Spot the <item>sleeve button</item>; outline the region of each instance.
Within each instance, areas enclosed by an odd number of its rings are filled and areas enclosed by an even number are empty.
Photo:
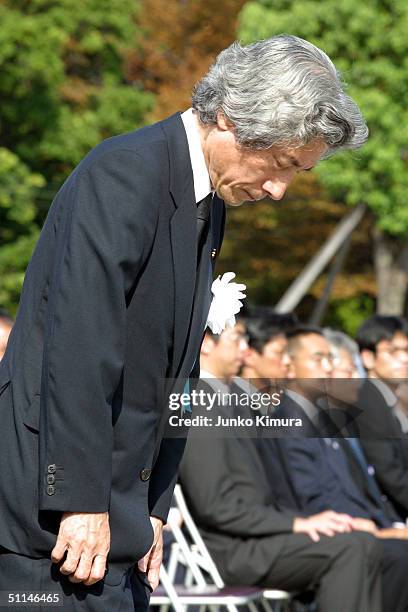
[[[48,465],[47,470],[49,474],[54,474],[56,472],[56,468],[57,469],[55,464],[50,464],[52,465]]]
[[[55,486],[51,485],[48,485],[46,491],[49,496],[51,496],[55,494]]]
[[[46,479],[48,484],[51,485],[53,485],[55,482],[55,476],[52,474],[48,474]]]

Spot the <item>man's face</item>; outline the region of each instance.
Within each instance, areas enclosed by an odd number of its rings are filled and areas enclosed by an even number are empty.
[[[335,356],[333,359],[333,365],[332,378],[349,379],[354,378],[358,378],[358,372],[351,355],[348,351],[342,348],[335,348]]]
[[[281,200],[289,184],[298,172],[312,169],[327,150],[327,146],[322,140],[316,140],[306,145],[297,147],[296,145],[286,147],[274,146],[265,150],[252,150],[239,146],[236,141],[233,128],[221,116],[215,129],[209,134],[206,144],[205,156],[212,184],[218,195],[230,205],[237,206],[246,201],[256,201],[269,197],[274,200]]]
[[[6,349],[9,336],[12,328],[9,324],[0,322],[0,361],[3,357]]]
[[[241,327],[238,325],[233,328],[227,328],[221,334],[217,343],[210,339],[210,349],[208,357],[209,364],[211,365],[211,372],[220,378],[229,379],[237,375],[243,364],[245,354],[248,348],[245,336]]]
[[[332,357],[329,345],[325,338],[318,334],[310,333],[299,338],[292,350],[290,349],[288,368],[288,378],[296,379],[296,383],[300,392],[312,401],[316,400],[320,396],[325,392],[325,381],[320,380],[330,378],[332,371]]]
[[[365,366],[369,371],[374,376],[384,380],[399,379],[403,379],[408,377],[408,337],[399,331],[389,340],[382,340],[377,344],[375,352],[362,350],[362,358]]]
[[[339,400],[344,403],[350,405],[355,405],[358,399],[359,388],[361,383],[358,372],[351,355],[348,351],[342,348],[333,347],[334,358],[333,359],[333,367],[331,377],[326,386],[328,395],[335,400]]]
[[[332,357],[329,345],[324,337],[314,333],[310,333],[299,338],[296,344],[296,348],[290,355],[290,366],[293,378],[306,379],[326,378],[331,376],[333,367],[332,364]]]
[[[279,335],[274,337],[265,344],[261,354],[254,349],[249,349],[245,360],[245,364],[252,368],[255,372],[257,378],[270,379],[282,379],[286,378],[287,370],[284,358],[285,352],[287,345],[287,341],[284,335]]]

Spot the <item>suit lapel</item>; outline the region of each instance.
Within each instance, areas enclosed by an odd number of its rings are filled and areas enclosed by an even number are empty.
[[[180,374],[188,376],[194,363],[189,364],[189,360],[194,360],[203,334],[205,322],[210,305],[212,272],[222,239],[225,220],[225,207],[222,201],[215,195],[212,207],[212,221],[202,253],[199,270],[196,269],[197,255],[197,212],[195,200],[193,176],[187,138],[180,115],[179,112],[161,123],[167,139],[169,159],[170,192],[176,209],[171,219],[170,228],[175,289],[173,344],[173,358],[169,375],[172,379]],[[196,301],[193,312],[194,294],[197,281]]]
[[[175,292],[173,342],[173,356],[170,377],[175,377],[179,369],[188,332],[193,302],[196,277],[197,243],[197,214],[195,202],[193,176],[187,139],[182,121],[179,112],[161,123],[167,139],[169,158],[170,192],[176,209],[171,219],[170,226],[170,232],[174,273]]]

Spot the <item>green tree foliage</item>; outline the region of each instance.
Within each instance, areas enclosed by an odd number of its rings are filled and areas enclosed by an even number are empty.
[[[361,3],[350,0],[261,0],[246,4],[241,14],[240,35],[243,41],[247,42],[285,32],[300,36],[321,47],[333,60],[350,86],[349,93],[358,103],[369,125],[370,139],[364,148],[354,154],[344,153],[320,165],[321,179],[332,195],[351,205],[364,201],[375,213],[378,225],[381,229],[392,234],[402,236],[408,232],[408,208],[407,204],[408,182],[407,164],[408,160],[408,3],[404,0],[371,0]]]
[[[1,257],[8,260],[7,270],[15,270],[2,274],[0,288],[0,307],[15,299],[16,278],[21,279],[34,241],[25,239],[14,252],[4,236],[15,233],[16,218],[23,225],[28,222],[27,235],[31,235],[32,226],[40,227],[54,194],[71,170],[89,150],[104,138],[140,127],[147,112],[151,110],[154,100],[153,96],[124,77],[124,68],[129,49],[135,47],[138,33],[136,22],[138,3],[133,0],[83,0],[76,2],[69,0],[0,0],[0,147],[8,151],[9,175],[7,179],[8,215],[2,216],[1,239]],[[42,187],[31,193],[24,211],[20,204],[20,189]],[[39,185],[39,175],[45,178],[45,185]],[[1,188],[7,176],[0,174]]]
[[[377,309],[382,312],[402,313],[408,279],[408,274],[401,280],[401,264],[407,251],[408,213],[407,199],[408,187],[408,52],[408,3],[404,0],[369,0],[363,3],[346,0],[259,0],[246,3],[240,14],[239,37],[245,43],[268,37],[284,32],[301,36],[323,49],[333,60],[349,87],[348,92],[357,101],[369,125],[370,135],[368,143],[359,151],[342,153],[318,165],[317,174],[329,197],[349,205],[365,202],[370,210],[371,227],[367,227],[365,251],[370,244],[376,257],[371,262],[371,268],[376,270],[377,290],[349,295],[350,304],[334,294],[329,317],[333,316],[333,308],[338,310],[338,319],[343,321],[347,308],[358,316],[357,304],[364,305],[378,292]],[[355,280],[359,270],[354,269],[348,286],[356,286]],[[293,238],[297,245],[296,226],[293,226]],[[353,249],[350,253],[354,260],[360,259]],[[305,263],[313,252],[305,252]],[[387,236],[392,237],[393,250],[389,249],[390,242]],[[317,292],[318,282],[312,289],[312,294]],[[347,288],[340,280],[340,286],[347,292]],[[337,295],[339,284],[336,280],[335,291]],[[374,239],[370,235],[375,225]],[[361,306],[361,314],[368,308]]]
[[[14,311],[21,287],[24,271],[33,247],[38,236],[38,228],[35,222],[36,210],[34,202],[36,190],[44,185],[44,180],[41,175],[32,173],[19,159],[15,154],[4,148],[0,148],[0,243],[2,247],[0,251],[0,304],[10,310]]]

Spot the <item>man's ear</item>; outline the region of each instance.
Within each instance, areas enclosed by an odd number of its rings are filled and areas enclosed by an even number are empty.
[[[213,339],[206,334],[203,341],[201,348],[201,354],[205,356],[209,356],[213,349],[215,345],[215,343]]]
[[[364,366],[366,370],[370,371],[374,369],[375,363],[375,355],[373,351],[367,349],[363,349],[361,352],[361,358]]]
[[[285,352],[282,359],[283,359],[283,365],[286,367],[287,371],[287,377],[288,379],[292,379],[296,378],[295,372],[295,368],[294,363],[292,358],[289,354],[288,352]]]
[[[222,131],[233,131],[234,126],[232,122],[226,117],[222,111],[218,111],[217,116],[217,124],[218,128]]]
[[[245,354],[244,361],[245,365],[249,366],[250,367],[255,367],[256,365],[257,358],[258,354],[256,350],[250,347],[248,347],[248,349]]]

